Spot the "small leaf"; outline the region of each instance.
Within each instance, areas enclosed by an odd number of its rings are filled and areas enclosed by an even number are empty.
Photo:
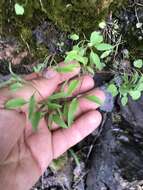
[[[14,84],[10,85],[10,90],[14,91],[14,92],[21,88],[22,87],[22,83],[18,82],[15,82],[17,83],[12,83]]]
[[[30,119],[32,125],[32,127],[35,131],[37,129],[41,118],[41,113],[37,111],[38,112],[34,112],[30,118]]]
[[[92,45],[98,44],[102,42],[103,42],[103,37],[100,32],[93,31],[95,32],[92,32],[90,37],[90,41]]]
[[[86,65],[88,60],[87,57],[83,57],[82,53],[83,55],[83,49],[79,50],[81,51],[77,50],[79,51],[75,50],[73,50],[67,53],[67,55],[65,59],[65,61],[66,63],[71,61],[75,61],[74,60],[84,64],[85,65]]]
[[[53,110],[57,109],[62,108],[62,106],[56,103],[54,103],[48,102],[48,108],[49,110]]]
[[[139,60],[135,60],[133,63],[133,65],[137,68],[142,68],[143,66],[143,60],[141,59],[137,59]]]
[[[76,34],[72,34],[71,36],[70,34],[70,39],[74,41],[75,41],[79,40],[79,36]]]
[[[91,50],[90,57],[90,62],[91,64],[95,64],[97,69],[100,70],[102,70],[103,67],[101,61],[100,63],[100,59],[98,55],[92,51]]]
[[[54,100],[64,98],[66,97],[66,93],[64,92],[58,92],[60,93],[56,93],[48,97],[49,100]]]
[[[103,43],[99,44],[95,46],[97,50],[102,51],[104,51],[111,50],[115,47],[111,45],[106,43]]]
[[[143,83],[139,83],[137,89],[139,91],[143,91]]]
[[[91,101],[96,103],[97,104],[101,106],[103,103],[97,96],[93,95],[90,95],[86,96],[87,99]]]
[[[21,107],[27,103],[24,99],[20,98],[14,98],[16,99],[12,99],[6,102],[5,107],[8,109],[20,108]]]
[[[101,56],[99,57],[102,59],[103,59],[109,56],[112,51],[110,50],[103,52]]]
[[[53,115],[53,121],[60,127],[64,128],[68,128],[68,127],[64,121],[65,120],[61,119],[61,118],[58,114],[56,115],[57,114]]]
[[[21,5],[17,3],[15,5],[15,11],[16,15],[23,15],[24,13],[24,7]]]
[[[79,80],[72,80],[69,85],[67,92],[67,95],[70,96],[71,96],[78,86],[79,84]]]
[[[35,111],[36,103],[35,96],[33,94],[30,98],[29,103],[29,109],[28,107],[29,113],[29,119],[30,119]]]
[[[57,72],[64,73],[71,72],[78,67],[79,67],[79,64],[70,64],[68,65],[63,67],[59,67],[55,70],[57,70]]]
[[[124,107],[126,105],[128,101],[128,97],[127,96],[123,96],[121,99],[121,102]]]
[[[99,28],[104,29],[106,27],[106,23],[107,22],[103,21],[99,23]]]
[[[110,84],[107,89],[107,91],[111,93],[113,97],[117,96],[118,94],[118,90],[115,84]]]
[[[69,106],[68,115],[68,126],[70,127],[73,122],[75,114],[77,110],[78,106],[78,102],[76,98],[74,98],[71,102]]]
[[[131,90],[133,91],[129,91],[129,93],[133,100],[138,100],[141,96],[141,92],[136,90]]]
[[[88,72],[92,74],[93,76],[95,74],[94,69],[92,67],[88,66],[87,67]]]

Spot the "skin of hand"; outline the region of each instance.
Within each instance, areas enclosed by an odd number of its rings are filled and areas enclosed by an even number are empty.
[[[98,105],[84,98],[84,95],[79,97],[78,100],[79,104],[75,120],[73,124],[70,128],[66,129],[62,129],[57,126],[53,125],[53,129],[51,130],[48,129],[45,119],[41,120],[37,131],[35,132],[33,131],[30,123],[28,120],[28,110],[26,106],[20,109],[14,110],[6,110],[4,107],[5,102],[10,99],[15,98],[21,97],[28,101],[34,92],[36,97],[36,101],[40,102],[45,99],[59,89],[60,85],[63,81],[71,79],[77,76],[80,72],[80,67],[77,67],[73,72],[65,74],[60,74],[55,71],[51,68],[46,70],[41,76],[34,74],[25,77],[28,83],[26,84],[16,92],[12,92],[8,87],[2,88],[0,91],[0,185],[1,189],[6,190],[28,190],[35,184],[38,179],[43,173],[52,160],[58,157],[68,149],[80,141],[96,129],[99,125],[102,119],[101,114],[97,111]],[[91,76],[85,75],[78,78],[81,84],[79,89],[75,89],[74,96],[87,91],[89,92],[87,93],[97,95],[103,102],[105,97],[103,92],[97,89],[89,91],[89,90],[94,88],[94,82]],[[35,93],[35,89],[36,88],[39,93]],[[63,65],[61,63],[61,68]]]

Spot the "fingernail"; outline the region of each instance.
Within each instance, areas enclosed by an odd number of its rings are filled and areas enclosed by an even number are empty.
[[[51,79],[55,77],[57,74],[57,72],[56,71],[52,69],[49,69],[43,72],[43,77],[47,79]]]

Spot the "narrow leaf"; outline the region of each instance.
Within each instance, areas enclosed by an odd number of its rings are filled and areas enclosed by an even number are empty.
[[[70,127],[73,122],[75,114],[77,110],[78,106],[78,102],[76,98],[72,100],[69,106],[68,115],[68,126]]]
[[[21,107],[27,103],[24,99],[20,98],[14,98],[16,99],[12,99],[6,102],[5,107],[8,109],[20,108]]]
[[[72,80],[69,85],[67,93],[68,97],[69,95],[70,97],[77,88],[79,84],[79,80]]]
[[[87,99],[93,102],[95,102],[95,103],[100,105],[100,107],[103,103],[97,96],[93,95],[89,95],[85,97],[87,98]]]
[[[68,117],[68,111],[69,107],[67,103],[65,103],[63,111],[63,119],[64,117],[67,121]]]
[[[103,59],[109,56],[112,51],[113,50],[109,50],[104,52],[103,52],[101,56],[99,57],[102,59]]]
[[[18,82],[16,82],[11,85],[10,86],[10,90],[14,91],[14,92],[21,88],[22,87],[22,83]]]
[[[31,117],[30,119],[32,126],[32,127],[35,131],[38,127],[41,117],[41,113],[37,111],[38,112],[34,112]]]
[[[35,97],[33,94],[30,98],[29,103],[29,109],[28,107],[29,113],[29,119],[30,119],[35,111],[36,106],[36,102]]]
[[[102,51],[104,51],[111,50],[115,47],[111,45],[106,43],[103,43],[99,44],[95,46],[97,50]]]
[[[68,65],[63,67],[59,67],[55,70],[57,70],[57,72],[64,73],[71,72],[78,67],[79,67],[79,64],[70,64]]]
[[[66,97],[66,93],[64,92],[58,92],[60,93],[56,93],[48,97],[49,100],[54,100],[64,98]]]
[[[64,128],[68,128],[68,127],[64,121],[65,120],[61,119],[61,118],[58,114],[56,115],[57,114],[53,115],[53,121],[60,127]]]

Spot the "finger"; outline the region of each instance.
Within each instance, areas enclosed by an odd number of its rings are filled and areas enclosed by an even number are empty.
[[[38,78],[31,81],[28,81],[27,84],[23,85],[23,87],[18,90],[19,91],[13,92],[7,88],[3,88],[0,92],[1,97],[7,97],[7,99],[14,98],[23,98],[28,101],[33,94],[35,94],[36,101],[38,101],[38,102],[46,98],[52,94],[56,89],[59,84],[65,79],[68,79],[76,75],[80,72],[80,67],[76,67],[69,75],[61,73],[61,74],[50,68],[45,73],[44,71],[43,76]],[[63,67],[63,63],[62,66],[60,67]]]
[[[0,163],[2,163],[7,157],[14,146],[15,145],[22,134],[24,129],[25,123],[26,122],[25,115],[21,113],[19,113],[14,110],[5,110],[1,109],[0,112],[0,142],[1,140],[0,147]]]
[[[82,114],[91,110],[95,110],[101,106],[99,104],[87,99],[86,97],[87,95],[91,95],[96,96],[103,104],[105,100],[105,95],[103,91],[99,89],[95,89],[91,91],[81,97],[78,98],[78,107],[76,113],[75,112],[75,117],[77,117]]]
[[[53,132],[52,140],[53,142],[53,157],[56,158],[62,154],[68,149],[73,146],[77,143],[83,139],[87,136],[97,128],[101,122],[102,116],[101,118],[101,114],[97,111],[91,111],[85,114],[75,121],[71,128],[65,129],[58,129],[58,130]]]

